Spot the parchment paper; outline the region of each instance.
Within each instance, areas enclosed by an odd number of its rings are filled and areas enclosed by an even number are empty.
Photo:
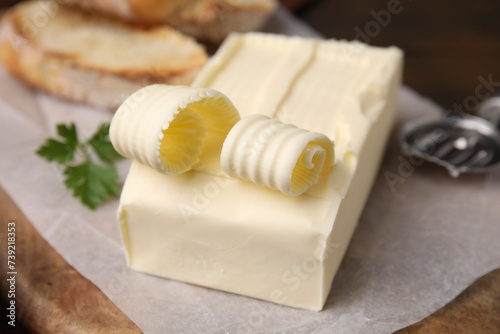
[[[110,120],[111,113],[61,101],[30,89],[0,69],[0,182],[48,242],[76,269],[95,284],[146,333],[388,333],[419,320],[446,304],[475,279],[500,265],[500,173],[468,175],[453,180],[442,168],[433,165],[405,163],[394,134],[390,140],[384,161],[358,227],[335,280],[324,312],[315,312],[295,309],[134,272],[127,268],[119,237],[115,214],[119,202],[113,199],[93,213],[85,208],[64,188],[60,171],[33,153],[49,135],[54,135],[55,123],[75,122],[83,137],[91,134],[100,122]],[[398,108],[398,120],[394,132],[410,117],[440,112],[439,107],[407,88],[402,88]],[[270,31],[311,36],[313,31],[280,10],[266,29]],[[119,165],[123,181],[129,163],[125,161]],[[393,187],[385,179],[390,175]]]

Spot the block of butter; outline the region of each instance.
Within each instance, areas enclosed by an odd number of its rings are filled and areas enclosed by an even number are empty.
[[[228,97],[242,117],[257,114],[263,114],[285,123],[324,134],[335,143],[333,170],[324,181],[298,196],[288,196],[278,191],[221,173],[217,167],[197,168],[180,175],[165,175],[138,162],[133,162],[121,196],[118,217],[128,265],[137,271],[299,308],[321,310],[325,303],[335,274],[346,250],[373,183],[393,121],[396,101],[402,73],[402,52],[396,48],[375,48],[356,42],[300,38],[258,33],[230,35],[194,81],[193,86],[214,89]]]

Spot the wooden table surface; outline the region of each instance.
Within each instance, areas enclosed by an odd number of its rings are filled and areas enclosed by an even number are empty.
[[[462,105],[466,100],[475,101],[476,90],[483,77],[495,90],[500,90],[500,28],[498,24],[500,16],[500,0],[485,0],[462,2],[447,0],[435,1],[413,0],[374,0],[342,1],[322,0],[290,0],[285,2],[296,11],[297,16],[326,36],[341,39],[352,39],[356,37],[373,45],[397,45],[405,51],[406,59],[404,83],[434,100],[445,108]],[[31,281],[18,279],[20,298],[19,312],[15,328],[8,326],[5,320],[0,321],[0,330],[4,333],[52,333],[67,332],[106,333],[114,331],[121,333],[135,333],[140,331],[95,286],[83,278],[60,257],[40,236],[6,194],[0,188],[1,252],[6,255],[5,232],[8,220],[15,219],[18,225],[20,263],[30,270]],[[400,332],[404,333],[500,333],[500,271],[498,270],[479,280],[447,306],[421,322]],[[5,299],[7,285],[2,271],[0,286]],[[41,307],[40,300],[51,302]],[[8,307],[2,303],[0,307],[4,310]],[[62,322],[67,328],[57,327]],[[0,4],[15,1],[0,1]],[[55,289],[56,284],[64,288]],[[4,258],[0,264],[5,267]]]

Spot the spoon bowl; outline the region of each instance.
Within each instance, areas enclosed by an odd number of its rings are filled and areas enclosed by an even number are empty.
[[[500,134],[491,122],[475,116],[453,116],[444,118],[428,117],[415,119],[407,123],[400,131],[400,142],[404,153],[408,155],[412,154],[444,167],[455,177],[462,173],[474,173],[487,172],[500,167]]]

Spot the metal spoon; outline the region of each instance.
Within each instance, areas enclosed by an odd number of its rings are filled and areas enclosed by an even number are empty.
[[[457,177],[460,173],[477,173],[490,171],[500,167],[500,133],[492,122],[473,116],[453,116],[440,119],[432,118],[420,118],[409,122],[400,130],[400,141],[404,152],[409,155],[414,154],[426,160],[437,164],[446,168],[453,177]],[[436,132],[442,135],[436,136]],[[498,109],[500,112],[500,103]]]

